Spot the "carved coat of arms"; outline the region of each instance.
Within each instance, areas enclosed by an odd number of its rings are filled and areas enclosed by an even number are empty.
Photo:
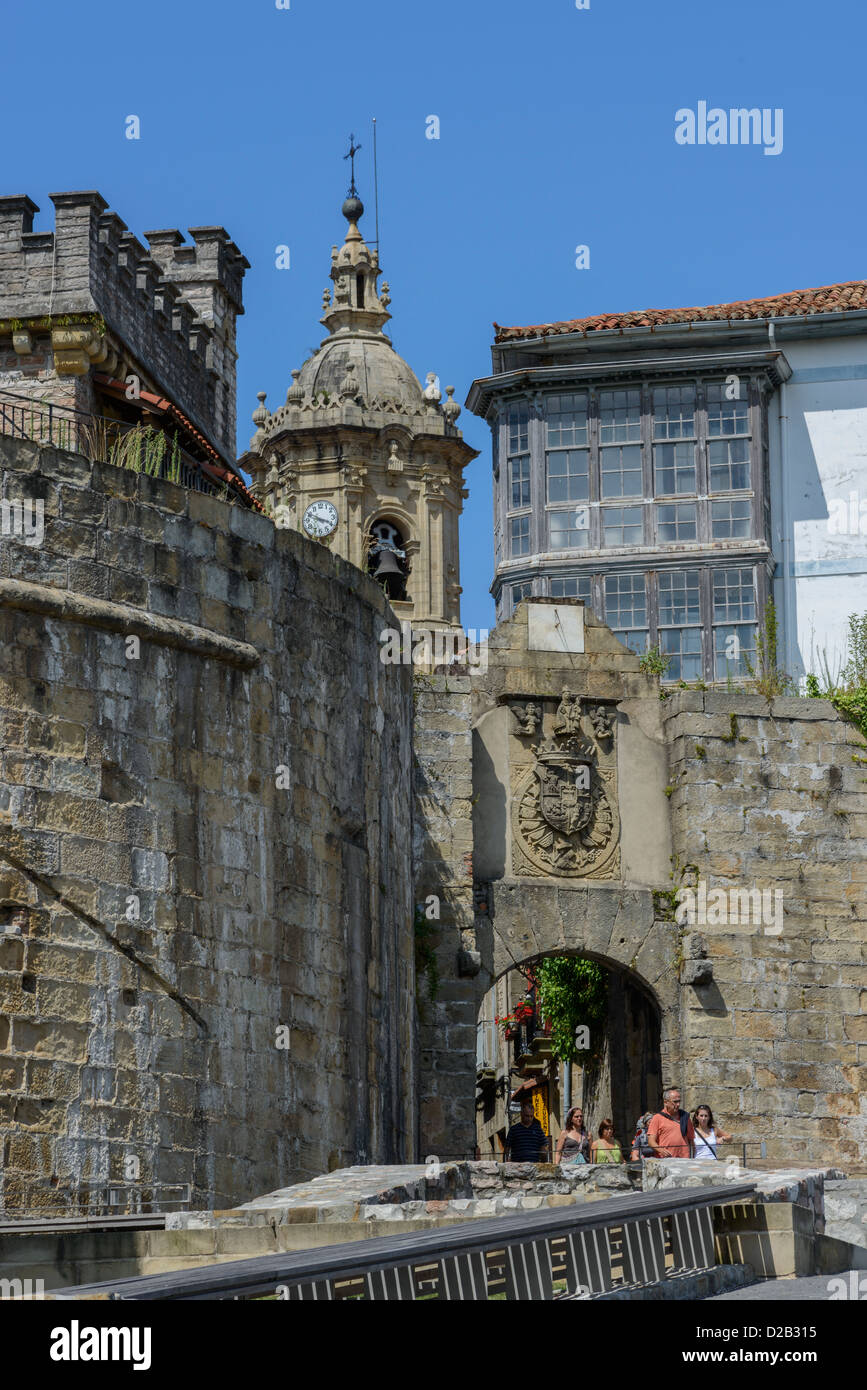
[[[581,876],[600,873],[613,855],[618,841],[619,821],[614,804],[613,770],[599,768],[600,751],[608,762],[594,726],[595,741],[582,733],[580,700],[564,691],[553,720],[553,736],[542,740],[533,751],[533,767],[520,779],[513,801],[513,818],[516,843],[532,871],[562,876]],[[606,745],[610,738],[610,727],[601,735]]]
[[[590,764],[565,751],[554,751],[539,753],[535,769],[540,784],[539,807],[542,817],[549,826],[570,836],[587,825],[593,815],[593,804],[590,786]]]

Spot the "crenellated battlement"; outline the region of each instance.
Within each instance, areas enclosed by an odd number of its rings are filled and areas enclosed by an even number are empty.
[[[93,409],[99,386],[91,380],[92,370],[121,381],[132,372],[152,389],[173,401],[229,462],[235,459],[236,317],[243,312],[242,285],[248,262],[222,226],[190,228],[190,243],[177,228],[145,232],[145,245],[95,190],[53,194],[55,231],[33,232],[37,205],[26,195],[0,197],[0,387],[29,394],[37,381],[41,395],[51,377],[79,377],[77,384],[63,383],[60,395],[86,409]],[[69,334],[70,318],[75,326],[93,322],[94,332],[72,343]],[[58,343],[55,327],[66,329],[63,344]]]

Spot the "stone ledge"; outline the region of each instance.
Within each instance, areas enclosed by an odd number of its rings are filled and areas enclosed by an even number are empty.
[[[665,723],[680,714],[733,715],[746,717],[801,720],[802,721],[837,720],[839,716],[830,701],[798,696],[779,696],[769,702],[763,695],[714,691],[675,690],[662,702],[661,717]]]
[[[255,647],[203,628],[128,605],[95,598],[50,586],[12,579],[0,579],[0,606],[40,614],[52,619],[69,621],[128,636],[133,635],[173,648],[184,650],[248,670],[259,664],[260,656]]]
[[[716,1162],[697,1159],[651,1159],[644,1164],[643,1187],[645,1191],[724,1185],[736,1181],[756,1182],[755,1202],[764,1203],[788,1203],[812,1208],[817,1214],[822,1212],[824,1182],[845,1178],[844,1174],[835,1167],[808,1169],[789,1168],[781,1169],[749,1169],[738,1164],[733,1174],[725,1158]]]

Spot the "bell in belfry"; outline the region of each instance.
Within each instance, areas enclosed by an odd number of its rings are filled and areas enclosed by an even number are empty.
[[[372,570],[373,578],[383,586],[387,595],[391,599],[401,600],[405,598],[406,586],[406,574],[399,557],[401,553],[387,543],[379,541],[372,551],[371,558],[374,563]]]

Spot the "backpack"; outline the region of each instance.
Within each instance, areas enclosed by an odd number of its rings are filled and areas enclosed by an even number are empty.
[[[636,1147],[641,1157],[651,1158],[655,1157],[655,1152],[649,1143],[646,1129],[642,1128],[637,1131],[634,1142],[634,1147]]]

